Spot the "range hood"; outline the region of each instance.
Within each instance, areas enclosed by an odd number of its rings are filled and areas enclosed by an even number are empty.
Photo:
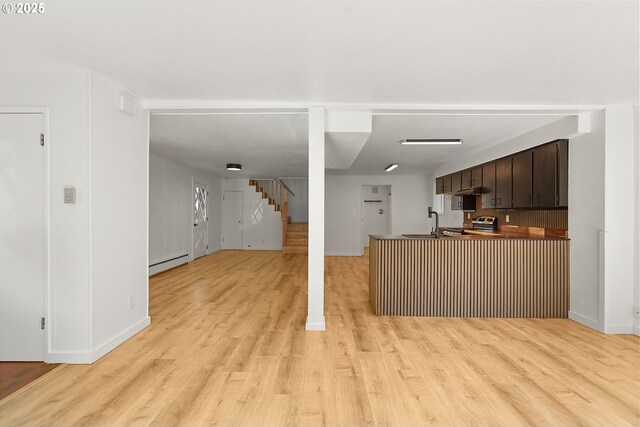
[[[454,196],[467,196],[478,195],[482,194],[482,187],[474,187],[474,188],[457,191]]]

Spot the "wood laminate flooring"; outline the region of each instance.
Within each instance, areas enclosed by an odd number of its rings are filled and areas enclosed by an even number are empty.
[[[0,400],[39,378],[57,367],[60,364],[46,364],[42,362],[0,362]]]
[[[305,332],[307,255],[264,251],[223,251],[150,278],[150,326],[92,365],[67,365],[46,376],[41,381],[0,401],[0,425],[165,425],[279,425],[471,425],[475,426],[562,425],[639,425],[639,338],[631,335],[604,335],[569,320],[374,317],[367,294],[368,261],[366,257],[328,257],[326,261],[326,332]]]

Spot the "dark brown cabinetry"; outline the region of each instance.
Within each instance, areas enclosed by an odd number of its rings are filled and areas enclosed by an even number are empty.
[[[482,186],[482,168],[483,167],[479,166],[472,169],[471,170],[471,188],[479,187]]]
[[[445,193],[449,194],[482,186],[482,209],[489,209],[534,208],[539,209],[564,208],[568,207],[568,140],[558,140],[479,166],[436,179],[437,194]],[[465,209],[463,200],[452,196],[452,209]]]
[[[556,166],[557,148],[555,144],[550,144],[538,148],[533,151],[533,207],[552,207],[556,205]]]
[[[508,208],[512,208],[512,160],[510,157],[498,160],[495,164],[495,186],[496,190],[495,195],[495,207],[499,209]]]
[[[443,177],[443,193],[446,194],[450,194],[452,191],[452,176],[450,175]]]
[[[461,196],[452,196],[451,199],[451,210],[462,210],[463,208],[463,197]]]
[[[496,164],[497,163],[493,162],[482,166],[482,209],[491,209],[495,208],[496,198]]]
[[[469,189],[473,187],[472,186],[471,169],[467,170],[466,170],[461,173],[461,185],[463,190]]]
[[[436,194],[443,194],[444,190],[444,177],[440,177],[436,178]]]
[[[528,208],[532,206],[532,151],[526,151],[513,156],[512,171],[513,195],[513,208]]]

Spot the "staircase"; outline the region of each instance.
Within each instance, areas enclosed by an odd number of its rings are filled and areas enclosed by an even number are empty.
[[[308,253],[308,223],[289,223],[287,229],[285,240],[283,246],[283,253]]]
[[[291,192],[283,182],[277,179],[249,179],[249,185],[254,186],[257,192],[261,193],[262,199],[267,199],[269,204],[273,206],[276,212],[281,212],[282,228],[282,243],[283,253],[308,253],[308,224],[304,223],[289,223],[288,212],[288,201],[289,193],[294,196],[296,195]]]

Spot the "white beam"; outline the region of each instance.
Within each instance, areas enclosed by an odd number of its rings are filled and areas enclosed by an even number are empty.
[[[308,162],[309,188],[308,259],[308,312],[306,324],[306,330],[325,330],[324,303],[324,217],[325,209],[324,205],[325,195],[325,110],[321,107],[310,107],[309,112],[309,145]]]

